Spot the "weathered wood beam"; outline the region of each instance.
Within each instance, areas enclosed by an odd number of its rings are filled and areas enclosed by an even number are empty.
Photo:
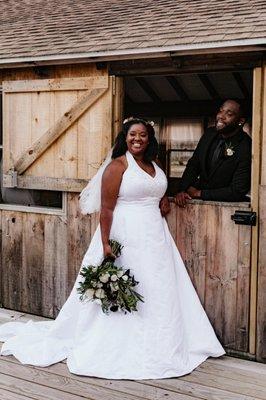
[[[183,88],[177,80],[176,77],[172,76],[166,76],[166,79],[170,85],[174,90],[178,96],[182,101],[188,101],[190,100],[187,94]]]
[[[158,95],[157,95],[153,89],[144,78],[139,77],[135,78],[135,79],[147,95],[151,98],[154,103],[160,103],[161,101],[161,100]]]
[[[71,78],[51,79],[24,80],[12,81],[7,81],[3,82],[3,92],[8,93],[47,92],[55,91],[78,90],[82,90],[103,89],[108,87],[108,76],[101,76],[97,77],[87,77]]]
[[[262,145],[263,129],[265,109],[264,77],[264,73],[263,68],[255,68],[253,72],[253,88],[252,111],[253,118],[252,123],[252,168],[251,187],[252,211],[257,212],[259,220],[256,226],[252,227],[251,271],[250,290],[250,318],[249,341],[249,349],[250,353],[256,353],[258,361],[266,361],[266,332],[265,328],[266,324],[266,304],[265,287],[260,286],[266,274],[264,266],[266,265],[265,260],[263,262],[263,250],[265,256],[265,220],[262,213],[265,212],[266,188],[262,183],[261,174],[264,164],[263,159],[265,156],[265,150]]]
[[[17,188],[26,189],[30,189],[41,190],[45,187],[49,186],[49,190],[59,191],[74,192],[80,192],[88,183],[88,179],[64,178],[53,178],[49,177],[29,176],[17,176]],[[3,174],[3,186],[11,188],[14,187],[12,180],[12,176],[9,174]]]
[[[246,98],[250,97],[250,94],[240,73],[238,72],[233,72],[232,74],[236,82],[244,97]]]
[[[77,102],[67,111],[64,114],[55,124],[52,128],[49,129],[36,141],[25,151],[22,154],[13,167],[18,174],[21,174],[27,170],[41,154],[43,154],[46,150],[49,147],[92,105],[107,91],[107,88],[104,89],[95,89],[87,91],[81,96]]]
[[[199,74],[197,75],[203,85],[211,97],[212,99],[216,100],[220,98],[219,94],[214,86],[207,75],[205,74]]]
[[[153,74],[167,75],[181,73],[195,73],[225,71],[250,70],[257,66],[260,66],[265,58],[265,53],[261,51],[253,52],[244,52],[236,53],[233,49],[231,53],[210,54],[198,55],[176,55],[159,59],[154,59],[126,60],[112,61],[108,63],[109,74],[119,76],[143,76]]]

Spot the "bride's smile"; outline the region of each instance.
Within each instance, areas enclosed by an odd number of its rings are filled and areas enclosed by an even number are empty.
[[[127,134],[126,141],[128,148],[128,149],[134,156],[135,157],[142,156],[145,152],[147,148],[149,143],[149,139],[147,130],[145,126],[143,124],[139,123],[140,124],[136,124],[132,125]]]

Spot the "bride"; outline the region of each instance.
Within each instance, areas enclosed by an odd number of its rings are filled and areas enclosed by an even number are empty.
[[[160,202],[164,195],[167,187],[167,181],[164,173],[155,162],[158,146],[151,124],[141,119],[131,118],[124,123],[122,132],[117,137],[112,154],[112,159],[106,162],[88,187],[81,194],[81,205],[84,212],[92,212],[99,208],[99,194],[101,190],[101,204],[100,225],[97,229],[83,260],[82,266],[95,265],[101,262],[104,257],[113,256],[108,240],[113,239],[119,241],[123,246],[122,255],[116,260],[116,264],[130,269],[139,283],[137,291],[144,296],[145,302],[138,305],[138,312],[125,314],[115,312],[108,316],[102,312],[101,307],[93,302],[81,302],[77,290],[81,278],[79,274],[71,293],[55,321],[22,323],[16,322],[7,323],[0,328],[0,341],[5,341],[2,350],[2,355],[14,355],[21,363],[45,367],[66,358],[70,373],[114,379],[156,379],[181,376],[190,372],[210,356],[215,357],[221,356],[224,352],[202,307],[162,214],[167,211],[167,204]]]

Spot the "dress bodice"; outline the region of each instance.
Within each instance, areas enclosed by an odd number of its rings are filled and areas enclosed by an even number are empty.
[[[125,203],[134,203],[153,204],[158,203],[165,193],[167,186],[167,180],[165,175],[161,168],[157,166],[154,161],[153,164],[155,171],[155,176],[153,177],[146,172],[138,165],[133,156],[128,150],[126,155],[128,167],[124,173],[121,184],[118,199],[118,204]]]

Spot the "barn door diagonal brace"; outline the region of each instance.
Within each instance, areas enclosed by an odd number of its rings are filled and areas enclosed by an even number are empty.
[[[74,123],[76,122],[79,117],[101,97],[109,88],[99,88],[86,91],[70,109],[57,121],[53,127],[49,129],[36,141],[26,150],[23,153],[20,157],[16,162],[14,166],[15,172],[20,175],[26,171],[35,161],[39,157]],[[13,172],[9,170],[10,176],[13,176]]]

